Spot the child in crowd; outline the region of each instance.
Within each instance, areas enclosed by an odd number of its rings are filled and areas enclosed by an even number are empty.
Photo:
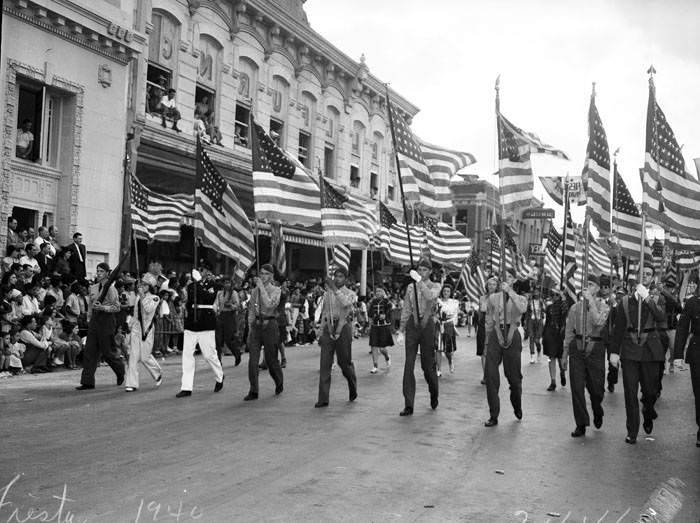
[[[57,338],[67,345],[64,359],[66,367],[70,369],[77,369],[76,361],[77,355],[82,351],[82,342],[78,332],[78,325],[67,320],[61,320]],[[54,336],[56,336],[56,329],[54,329]],[[57,344],[55,340],[53,344]]]
[[[130,340],[129,328],[127,323],[119,323],[116,332],[114,335],[113,340],[114,351],[117,356],[125,360],[128,359]]]
[[[8,370],[14,375],[23,374],[24,370],[22,362],[26,348],[24,344],[19,341],[19,332],[17,329],[13,329],[10,333],[3,335],[3,343],[9,343],[10,349]]]
[[[183,349],[184,333],[184,324],[185,308],[179,295],[173,298],[169,305],[170,311],[171,334],[168,346],[174,348],[179,353],[181,353]]]
[[[0,374],[4,373],[9,372],[10,356],[11,352],[11,337],[8,330],[7,332],[3,332],[2,337],[0,337]]]

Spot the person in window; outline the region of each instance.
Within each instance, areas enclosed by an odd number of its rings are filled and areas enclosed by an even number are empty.
[[[240,125],[235,125],[235,131],[234,140],[235,144],[240,145],[247,147],[248,145],[248,141],[246,135],[242,126]]]
[[[177,124],[181,117],[180,111],[177,108],[175,98],[176,89],[169,88],[166,95],[161,98],[160,107],[162,118],[162,127],[166,127],[166,119],[173,120],[172,129],[179,133],[182,131],[178,128]]]
[[[34,136],[31,131],[32,127],[32,121],[28,119],[24,119],[21,126],[17,131],[16,146],[16,157],[31,160],[34,141]]]
[[[195,110],[194,121],[194,135],[199,137],[202,142],[209,144],[211,141],[210,137],[207,132],[206,127],[202,115],[199,110]]]
[[[212,111],[210,111],[209,115],[205,117],[205,123],[207,132],[211,138],[212,142],[217,145],[222,146],[223,144],[221,143],[222,135],[219,129],[215,124],[215,113]]]
[[[207,120],[210,114],[209,100],[207,96],[203,96],[200,101],[196,102],[195,107],[195,113],[199,113],[203,120]]]

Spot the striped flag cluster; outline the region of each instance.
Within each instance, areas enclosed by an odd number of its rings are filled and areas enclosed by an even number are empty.
[[[551,226],[547,239],[545,250],[544,270],[557,285],[560,285],[561,253],[561,246],[563,239],[561,234],[553,227]]]
[[[655,238],[652,244],[651,249],[651,257],[656,274],[660,274],[662,268],[664,249],[664,243],[659,238]]]
[[[471,240],[450,226],[431,217],[423,215],[423,224],[425,231],[427,249],[433,261],[443,265],[455,267],[461,267],[472,251],[472,244]]]
[[[511,123],[499,112],[497,116],[499,151],[499,169],[501,192],[501,202],[506,212],[510,212],[520,207],[529,206],[531,201],[534,184],[530,157],[530,153],[544,153],[565,159],[569,159],[563,152],[541,141],[536,135],[522,130]]]
[[[321,212],[319,208],[320,191],[318,185],[300,163],[280,149],[258,124],[252,122],[251,144],[253,171],[253,196],[255,212],[258,219],[293,225],[309,226],[321,222]]]
[[[538,178],[548,195],[559,205],[563,205],[564,203],[566,183],[568,179],[570,189],[575,186],[582,187],[583,183],[582,177],[578,176],[562,177],[558,176],[546,177],[543,176]],[[578,198],[574,201],[578,205],[586,205],[586,198],[585,191],[581,190],[578,193]]]
[[[321,220],[323,237],[325,242],[330,245],[349,245],[365,249],[369,244],[369,235],[366,226],[359,220],[356,213],[348,209],[347,204],[349,197],[336,189],[321,176]]]
[[[486,290],[486,277],[481,267],[479,258],[477,254],[473,252],[469,257],[463,267],[461,277],[464,281],[466,295],[471,302],[478,303],[481,296],[485,294]]]
[[[200,238],[203,245],[237,261],[236,273],[243,277],[255,258],[253,231],[249,220],[229,185],[217,170],[209,158],[198,136],[197,141],[197,162],[194,203],[194,228],[196,237]]]
[[[194,206],[194,198],[190,195],[181,194],[172,196],[158,194],[145,186],[132,174],[130,178],[131,216],[132,229],[135,237],[149,241],[175,242],[180,240],[180,226],[184,217],[192,213]]]
[[[475,162],[474,155],[442,148],[422,142],[414,136],[404,118],[399,114],[394,105],[390,103],[389,107],[396,146],[396,151],[399,161],[399,170],[407,203],[417,204],[429,212],[441,212],[453,208],[452,194],[450,188],[450,179],[458,170]]]
[[[607,235],[610,230],[610,154],[606,133],[595,103],[595,95],[591,95],[588,118],[589,126],[589,138],[585,163],[582,175],[588,198],[588,204],[587,211],[600,234]]]
[[[420,259],[422,246],[425,238],[425,233],[423,227],[410,226],[411,250],[409,251],[407,234],[405,225],[398,222],[389,209],[383,203],[379,202],[380,228],[376,238],[379,247],[391,261],[404,265],[410,265],[410,253],[412,256],[414,263]]]
[[[676,259],[675,254],[666,266],[665,270],[664,279],[667,285],[672,286],[677,286],[678,284],[679,268]]]
[[[623,179],[617,169],[617,163],[614,164],[613,211],[613,227],[618,240],[619,245],[622,255],[626,257],[639,257],[640,242],[642,234],[642,217]]]
[[[606,250],[602,247],[598,241],[589,236],[589,262],[594,271],[598,274],[609,274],[612,268],[610,258]]]
[[[505,270],[514,271],[517,278],[522,279],[528,279],[536,276],[536,269],[526,259],[522,253],[518,252],[513,238],[509,233],[506,227],[506,237],[504,250],[505,252]],[[491,254],[491,267],[492,271],[498,273],[501,269],[501,240],[497,233],[492,229],[490,234]]]
[[[687,172],[682,152],[671,127],[656,100],[653,81],[650,81],[647,113],[646,134],[645,165],[642,171],[643,203],[649,220],[677,233],[692,238],[700,237],[700,210],[697,205],[700,200],[700,182],[693,176]]]
[[[345,270],[349,270],[350,259],[351,255],[351,249],[346,245],[333,245],[331,266],[344,268]]]

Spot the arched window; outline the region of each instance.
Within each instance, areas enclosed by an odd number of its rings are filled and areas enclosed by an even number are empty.
[[[200,39],[199,48],[200,55],[198,69],[197,82],[195,92],[195,116],[202,119],[206,127],[208,135],[213,138],[216,134],[214,128],[217,124],[217,113],[216,109],[217,95],[217,87],[220,69],[222,48],[218,42],[210,36],[202,35]]]
[[[335,178],[336,166],[336,151],[338,128],[340,120],[340,112],[333,106],[327,106],[327,125],[325,133],[326,136],[324,148],[324,175],[330,178]]]
[[[174,84],[178,58],[178,43],[180,39],[180,27],[178,21],[166,12],[153,9],[151,17],[153,28],[149,38],[149,50],[147,66],[146,107],[146,113],[158,113],[161,99]]]
[[[236,102],[234,137],[234,144],[242,146],[249,147],[249,127],[250,113],[257,90],[258,72],[257,64],[252,60],[243,56],[239,58],[238,72],[239,70],[238,87],[238,94]]]
[[[352,138],[351,151],[352,155],[350,173],[350,183],[351,187],[360,188],[361,178],[362,152],[365,136],[365,126],[359,121],[355,121],[353,124]]]
[[[301,112],[302,120],[298,137],[298,158],[300,162],[308,168],[311,168],[313,163],[313,134],[316,112],[316,99],[310,92],[303,91],[301,97]]]
[[[288,105],[289,101],[289,84],[282,76],[274,75],[272,83],[272,116],[270,120],[270,137],[282,148],[286,142],[285,137]]]

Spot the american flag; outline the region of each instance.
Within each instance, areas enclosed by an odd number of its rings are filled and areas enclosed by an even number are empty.
[[[585,163],[582,175],[588,199],[587,212],[601,235],[609,235],[610,227],[610,153],[606,133],[595,103],[595,95],[591,95],[588,118],[589,124],[589,138]]]
[[[195,236],[199,238],[203,245],[231,258],[237,260],[236,273],[243,277],[255,258],[254,238],[251,224],[231,188],[210,160],[198,136],[197,141],[197,162],[194,207],[194,226]]]
[[[665,269],[664,280],[667,285],[677,286],[678,282],[679,266],[678,268],[675,253],[667,265]]]
[[[531,202],[534,183],[530,158],[530,153],[541,153],[548,154],[568,160],[567,156],[561,151],[541,141],[536,135],[522,130],[511,123],[499,112],[497,117],[499,144],[499,168],[501,196],[501,203],[507,213],[521,207],[528,207]]]
[[[378,247],[383,251],[389,260],[402,265],[410,265],[411,261],[411,253],[413,262],[417,263],[421,255],[421,249],[426,236],[423,227],[409,226],[411,245],[411,249],[409,253],[408,240],[405,225],[398,222],[389,209],[383,203],[379,202],[380,228],[377,234]]]
[[[564,238],[565,244],[565,248],[564,255],[567,262],[575,258],[576,246],[576,239],[575,230],[570,211],[566,217],[566,227],[565,231],[566,235]]]
[[[453,267],[461,267],[471,252],[472,248],[472,242],[458,231],[445,223],[424,215],[423,220],[426,236],[427,249],[433,262]]]
[[[348,246],[344,245],[333,245],[332,254],[332,260],[331,265],[334,267],[341,267],[347,270],[349,269],[351,250]]]
[[[662,267],[663,259],[664,244],[662,240],[655,238],[652,244],[651,249],[652,259],[656,275],[660,273]]]
[[[639,257],[640,242],[642,234],[642,217],[623,179],[617,169],[617,165],[615,162],[613,168],[614,173],[613,200],[613,229],[617,237],[619,246],[622,254],[627,257]]]
[[[317,183],[297,160],[280,149],[266,133],[262,127],[253,121],[252,126],[251,143],[253,171],[253,195],[255,212],[258,219],[292,225],[308,226],[321,222],[321,215],[319,205],[320,191]]]
[[[549,231],[546,244],[545,253],[544,270],[557,285],[560,285],[561,255],[561,251],[562,235],[552,226]]]
[[[606,250],[602,247],[598,241],[589,236],[589,260],[591,265],[598,274],[609,274],[612,269],[611,260]]]
[[[322,230],[325,243],[331,245],[342,244],[362,248],[366,248],[369,244],[369,232],[357,218],[357,214],[347,208],[348,196],[336,189],[321,176],[321,216]]]
[[[276,222],[270,223],[271,253],[270,259],[280,275],[284,275],[286,272],[286,252],[284,236],[282,225]]]
[[[486,277],[480,264],[478,254],[472,252],[463,267],[461,277],[464,281],[466,295],[471,302],[478,303],[481,296],[485,294],[486,288]]]
[[[149,241],[175,242],[180,240],[180,226],[185,215],[189,215],[193,212],[194,202],[193,196],[183,194],[168,196],[156,193],[144,186],[135,176],[131,174],[130,179],[131,213],[132,229],[135,237]]]
[[[700,237],[700,211],[697,207],[697,203],[700,199],[700,184],[696,178],[687,172],[682,152],[673,132],[655,98],[655,87],[650,79],[646,129],[645,165],[642,170],[643,204],[649,220],[684,236],[692,238]]]
[[[450,150],[422,142],[414,136],[403,117],[398,112],[393,104],[389,104],[396,145],[396,151],[399,161],[399,168],[405,199],[408,203],[417,204],[429,212],[440,212],[453,208],[453,197],[450,188],[450,178],[459,170],[475,162],[472,154]]]
[[[517,278],[524,279],[533,277],[535,270],[533,266],[527,261],[522,253],[517,252],[517,248],[513,238],[509,233],[507,227],[505,237],[506,237],[504,249],[505,253],[505,269],[509,271],[514,271]],[[501,271],[501,240],[497,233],[492,228],[490,237],[491,253],[491,268],[492,272],[496,273]]]

